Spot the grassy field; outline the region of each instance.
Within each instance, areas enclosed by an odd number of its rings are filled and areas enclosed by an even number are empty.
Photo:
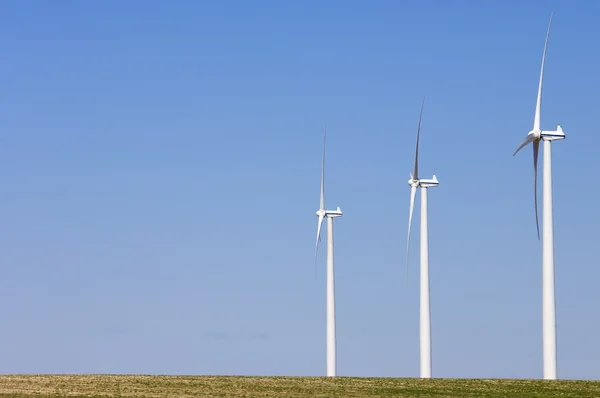
[[[266,377],[198,376],[71,375],[9,375],[0,377],[0,397],[58,397],[62,396],[77,397],[423,397],[513,397],[517,398],[536,397],[600,397],[600,382],[580,381],[503,380],[437,379],[348,378]]]

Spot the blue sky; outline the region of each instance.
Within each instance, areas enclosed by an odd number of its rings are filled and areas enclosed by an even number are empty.
[[[0,280],[0,373],[109,373],[317,375],[325,374],[325,250],[321,250],[316,280],[313,265],[322,136],[325,123],[329,125],[326,172],[326,205],[342,207],[344,217],[336,221],[336,284],[339,375],[364,376],[418,376],[418,212],[413,230],[408,287],[404,264],[410,173],[420,101],[425,94],[420,169],[424,176],[436,172],[441,184],[429,196],[433,377],[541,377],[541,245],[535,233],[531,148],[512,157],[513,151],[532,126],[543,41],[550,12],[555,12],[547,56],[541,127],[563,126],[567,139],[554,145],[553,166],[559,378],[600,379],[598,330],[600,326],[597,242],[600,217],[593,174],[598,171],[600,56],[598,50],[600,4],[593,1],[484,3],[472,1],[286,2],[102,1],[93,2],[13,0],[0,3],[0,245],[2,273]]]

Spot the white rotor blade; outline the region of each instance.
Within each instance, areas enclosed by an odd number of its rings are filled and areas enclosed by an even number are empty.
[[[327,132],[327,127],[326,125],[325,130],[323,147],[322,160],[321,180],[320,195],[320,210],[324,210],[324,175],[325,153],[326,140]]]
[[[320,236],[322,225],[322,224],[324,217],[321,215],[319,215],[318,218],[318,227],[316,240],[315,253],[315,274],[316,276],[317,264],[317,256],[319,243],[321,239],[320,240]]]
[[[540,238],[539,229],[538,205],[537,202],[537,169],[539,149],[540,140],[536,138],[534,134],[528,134],[526,138],[522,142],[514,153],[513,156],[520,152],[518,151],[530,143],[533,143],[533,150],[534,172],[534,199],[536,220],[536,224],[538,239]]]
[[[537,191],[537,169],[539,149],[539,145],[540,141],[538,140],[533,143],[534,173],[534,198],[535,208],[536,224],[538,240],[540,239],[539,223],[538,214]]]
[[[539,131],[540,129],[541,106],[542,86],[544,68],[546,52],[551,23],[552,23],[552,14],[551,14],[546,36],[543,54],[539,82],[537,98],[533,131]]]
[[[406,259],[406,263],[407,281],[408,279],[408,268],[409,248],[410,236],[412,217],[414,208],[414,204],[416,195],[417,187],[415,186],[411,186],[411,192],[410,201],[409,212],[408,231],[407,238]]]
[[[528,134],[525,138],[520,144],[513,154],[514,157],[523,147],[524,147],[530,143],[535,141],[536,140],[536,136],[533,134]]]
[[[416,147],[414,161],[414,165],[412,179],[418,180],[418,151],[419,147],[420,129],[421,123],[424,104],[424,99],[423,99],[421,108],[420,113],[418,125],[418,130],[417,134]]]

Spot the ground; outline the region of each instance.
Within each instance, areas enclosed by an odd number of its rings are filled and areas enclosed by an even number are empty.
[[[465,379],[432,379],[428,380],[397,378],[359,378],[262,377],[210,376],[78,375],[0,375],[0,397],[59,397],[63,396],[76,397],[340,397],[348,398],[355,397],[455,397],[459,398],[472,397],[600,397],[600,381],[568,381]]]

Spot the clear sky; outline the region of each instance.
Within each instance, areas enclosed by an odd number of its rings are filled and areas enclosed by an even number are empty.
[[[0,3],[0,373],[117,373],[299,375],[325,375],[325,244],[320,251],[317,278],[313,266],[322,138],[325,122],[329,127],[326,172],[326,206],[341,206],[345,216],[335,221],[338,354],[338,374],[346,376],[418,376],[418,211],[415,220],[407,285],[404,261],[411,167],[420,101],[425,94],[420,169],[424,178],[436,172],[441,184],[429,194],[433,376],[438,377],[542,377],[541,248],[535,230],[531,147],[513,157],[513,152],[532,126],[543,43],[550,12],[555,12],[547,56],[541,127],[553,130],[560,122],[568,138],[553,145],[558,358],[559,378],[600,379],[598,211],[599,136],[600,3],[593,1],[425,1],[331,2],[163,1],[60,1],[8,0]]]

